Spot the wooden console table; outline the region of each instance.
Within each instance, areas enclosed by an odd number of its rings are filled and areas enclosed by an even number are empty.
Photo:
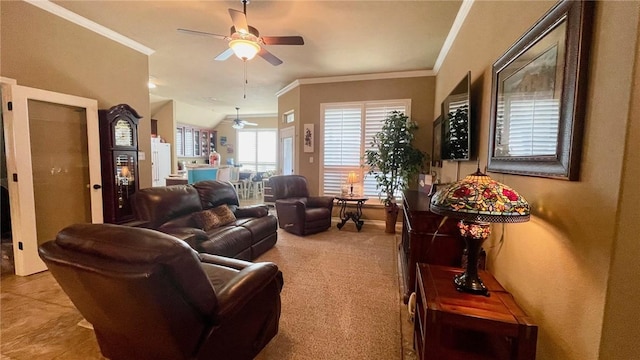
[[[534,360],[536,352],[537,327],[515,302],[513,298],[496,280],[490,273],[480,270],[479,274],[489,292],[489,296],[477,295],[457,291],[453,283],[453,277],[462,269],[426,264],[418,264],[416,271],[416,310],[414,324],[414,347],[420,360],[432,359],[443,360],[449,359]]]
[[[448,266],[460,266],[465,245],[463,240],[460,236],[457,227],[457,220],[449,218],[441,224],[444,218],[429,211],[430,198],[426,193],[413,190],[408,190],[403,192],[403,219],[402,236],[398,253],[403,291],[403,299],[406,304],[410,295],[414,291],[416,268],[416,262]]]

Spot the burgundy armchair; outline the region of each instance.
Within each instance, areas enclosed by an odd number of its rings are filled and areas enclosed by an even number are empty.
[[[310,196],[308,190],[307,181],[304,176],[296,175],[278,175],[269,178],[269,183],[272,190],[274,200],[278,219],[279,227],[289,232],[302,236],[324,231],[331,227],[331,218],[334,198],[329,196]]]
[[[102,355],[110,359],[253,359],[278,331],[281,302],[282,274],[274,263],[255,263],[207,254],[198,254],[184,242],[174,237],[154,230],[106,224],[76,224],[61,230],[55,240],[40,245],[39,253],[54,277],[79,311],[93,326]]]

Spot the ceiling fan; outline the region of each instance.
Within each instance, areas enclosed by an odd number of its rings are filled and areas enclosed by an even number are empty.
[[[258,124],[245,121],[246,120],[241,120],[239,117],[239,107],[236,107],[237,115],[235,119],[234,118],[232,127],[235,129],[243,129],[245,125],[253,126],[257,126]]]
[[[265,45],[304,45],[304,39],[300,36],[260,36],[257,29],[248,25],[246,15],[246,6],[250,0],[241,0],[243,5],[243,11],[228,9],[233,25],[230,29],[230,35],[228,36],[199,31],[180,28],[176,30],[184,33],[207,36],[229,41],[229,48],[224,51],[215,57],[215,60],[222,61],[226,60],[233,54],[244,61],[252,59],[256,54],[275,66],[282,64],[282,60],[277,57],[265,49]]]

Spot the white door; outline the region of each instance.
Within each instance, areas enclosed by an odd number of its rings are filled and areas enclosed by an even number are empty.
[[[281,173],[284,175],[289,175],[294,173],[294,168],[295,140],[295,126],[291,126],[280,130],[280,164],[282,164]]]
[[[103,222],[98,116],[96,100],[20,86],[10,79],[2,78],[2,112],[4,128],[12,223],[12,235],[14,248],[15,270],[17,275],[28,275],[47,269],[37,254],[38,245],[53,238],[61,228],[74,223]]]

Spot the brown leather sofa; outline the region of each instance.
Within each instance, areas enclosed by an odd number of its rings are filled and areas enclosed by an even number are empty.
[[[178,238],[152,230],[109,224],[76,224],[61,230],[55,240],[46,242],[39,247],[39,254],[56,280],[85,319],[92,324],[102,354],[109,359],[232,359],[244,360],[253,359],[277,333],[281,308],[280,294],[283,284],[282,275],[275,264],[269,262],[255,263],[206,254],[199,254]]]
[[[258,205],[240,208],[237,192],[231,183],[222,181],[202,181],[194,184],[147,188],[137,191],[131,199],[132,210],[139,226],[156,230],[178,237],[188,243],[195,251],[245,260],[253,260],[276,244],[277,238],[277,219],[268,213],[267,205]],[[227,224],[209,229],[203,226],[201,219],[205,211],[216,208],[226,204],[237,219]]]
[[[278,218],[279,227],[289,232],[302,236],[324,231],[331,227],[331,218],[334,198],[329,196],[310,196],[306,177],[299,175],[277,175],[269,178],[269,185],[272,191]]]

